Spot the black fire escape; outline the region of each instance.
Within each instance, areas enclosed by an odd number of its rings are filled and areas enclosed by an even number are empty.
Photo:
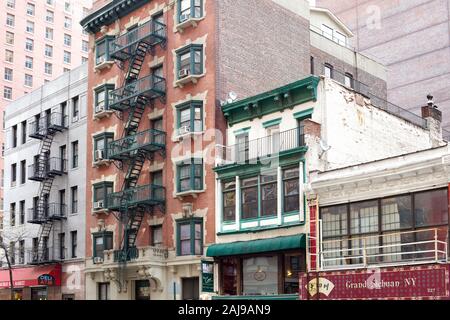
[[[120,263],[124,263],[136,257],[137,251],[135,246],[138,233],[146,212],[153,213],[155,207],[159,208],[162,213],[165,209],[165,191],[163,186],[150,185],[138,186],[138,180],[146,159],[152,160],[155,152],[165,155],[165,132],[152,129],[141,132],[137,132],[146,107],[153,107],[155,98],[165,104],[166,80],[154,74],[140,78],[139,77],[147,53],[153,55],[157,45],[164,49],[166,44],[166,26],[158,21],[152,20],[113,40],[111,56],[126,70],[122,87],[112,92],[110,96],[111,101],[110,108],[124,115],[125,122],[122,138],[108,144],[108,158],[118,162],[121,168],[126,168],[126,173],[121,191],[108,195],[107,200],[108,209],[119,214],[117,217],[123,232],[120,250],[115,252],[115,260]]]
[[[29,252],[28,262],[31,264],[41,264],[58,261],[58,258],[48,245],[49,236],[55,221],[61,221],[66,219],[65,204],[49,203],[50,193],[55,177],[67,173],[66,166],[66,159],[54,158],[50,157],[50,150],[55,135],[67,129],[67,116],[61,113],[53,112],[54,113],[46,112],[45,116],[37,116],[30,121],[29,137],[36,139],[41,140],[39,154],[35,156],[34,163],[28,167],[28,179],[40,182],[38,194],[34,202],[33,207],[29,209],[28,216],[28,222],[34,224],[40,225],[37,243],[34,243],[33,249]]]

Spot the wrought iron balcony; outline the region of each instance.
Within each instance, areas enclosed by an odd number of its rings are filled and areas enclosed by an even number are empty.
[[[126,250],[110,250],[104,251],[104,263],[107,264],[113,263],[124,262],[124,260],[128,262],[142,263],[157,262],[162,262],[168,258],[169,253],[167,247],[157,246],[149,246],[145,247],[133,247]]]
[[[27,251],[27,263],[31,265],[37,265],[58,262],[64,260],[65,256],[65,249],[62,253],[57,248],[49,247],[45,248],[33,249]]]
[[[304,131],[303,126],[261,138],[244,142],[230,146],[216,146],[216,157],[217,167],[233,164],[247,164],[256,163],[262,159],[276,156],[288,151],[296,149],[305,146]]]
[[[111,51],[110,56],[115,59],[122,61],[128,59],[135,54],[138,42],[144,42],[151,48],[159,44],[165,44],[167,37],[167,28],[164,23],[154,20],[150,20],[142,25],[116,38],[110,45]]]
[[[42,181],[50,177],[59,176],[67,173],[67,159],[56,158],[54,157],[47,160],[39,160],[33,164],[28,167],[28,179],[35,181]]]
[[[45,206],[39,206],[32,208],[28,209],[28,218],[27,222],[33,224],[41,224],[45,223],[49,221],[55,221],[62,220],[67,218],[67,205],[59,203],[51,203]]]
[[[127,159],[131,157],[133,152],[139,150],[144,150],[150,152],[158,151],[165,149],[166,137],[166,133],[159,130],[151,129],[139,133],[135,135],[129,136],[122,139],[111,142],[108,146],[108,158],[114,160],[122,160]]]
[[[46,136],[50,134],[54,134],[54,133],[63,131],[63,130],[67,129],[68,123],[68,116],[61,113],[54,112],[47,116],[42,117],[38,119],[33,118],[30,122],[29,131],[29,137],[37,139],[42,139]]]
[[[149,100],[156,98],[165,96],[166,88],[166,81],[164,78],[154,75],[150,75],[130,83],[123,87],[113,91],[110,94],[111,101],[110,102],[110,109],[119,111],[123,111],[130,108],[135,101],[139,97],[144,99]]]
[[[145,206],[164,205],[165,201],[165,189],[163,186],[151,185],[140,186],[135,188],[125,190],[107,195],[107,201],[106,201],[108,209],[114,211],[127,210],[125,209],[141,206]]]

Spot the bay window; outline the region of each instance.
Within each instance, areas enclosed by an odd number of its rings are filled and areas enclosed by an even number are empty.
[[[189,46],[181,49],[177,51],[177,79],[180,79],[190,75],[201,75],[203,72],[203,45],[189,45]]]
[[[191,18],[201,18],[203,15],[203,0],[178,0],[178,22],[181,23]]]
[[[107,196],[112,193],[113,193],[114,187],[114,186],[113,182],[105,181],[106,182],[101,182],[93,185],[93,194],[94,210],[103,209],[103,208],[107,208]],[[98,204],[100,203],[104,203],[102,205]]]
[[[108,84],[95,89],[95,113],[99,113],[104,111],[109,110],[109,105],[112,100],[111,93],[114,89],[114,85],[112,84]]]
[[[114,133],[110,132],[105,132],[94,137],[94,162],[109,158],[108,157],[108,146],[114,139]]]
[[[95,57],[96,65],[98,65],[111,60],[109,55],[110,49],[110,44],[114,38],[110,36],[107,37],[105,37],[100,40],[96,42],[96,46]]]
[[[104,251],[107,250],[111,250],[113,247],[113,232],[99,232],[101,233],[97,233],[93,234],[93,257],[97,257],[102,258],[104,257]]]
[[[178,192],[199,191],[203,189],[203,159],[189,159],[178,164],[177,167],[178,186],[177,187]]]
[[[193,101],[186,104],[180,105],[182,106],[177,107],[177,122],[178,134],[182,135],[181,134],[189,132],[199,132],[203,131],[203,102],[199,101]]]
[[[202,255],[203,251],[203,223],[202,219],[188,219],[190,220],[178,221],[177,224],[177,256],[196,255]]]

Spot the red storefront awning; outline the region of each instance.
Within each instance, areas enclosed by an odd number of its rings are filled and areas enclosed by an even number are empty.
[[[60,264],[52,264],[54,265],[37,266],[18,268],[13,268],[13,281],[14,287],[25,287],[42,285],[57,286],[61,286],[61,275],[62,269]],[[6,288],[10,288],[10,280],[9,271],[6,269],[2,269],[0,272],[0,289]]]

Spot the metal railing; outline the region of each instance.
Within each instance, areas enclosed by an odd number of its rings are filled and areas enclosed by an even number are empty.
[[[107,195],[106,200],[107,205],[108,209],[113,210],[140,205],[153,204],[157,204],[165,202],[165,187],[151,184],[149,185],[141,186],[123,191],[118,192]]]
[[[222,166],[230,164],[244,164],[258,161],[263,158],[276,156],[280,153],[305,146],[304,127],[301,126],[296,128],[274,134],[261,138],[244,142],[229,146],[216,145],[216,160],[217,166]]]
[[[28,209],[28,223],[42,223],[51,220],[59,220],[67,218],[67,205],[59,203],[51,203],[43,207],[34,207]]]
[[[343,47],[345,47],[353,51],[355,51],[355,48],[350,45],[348,41],[348,39],[346,36],[346,41],[342,41],[342,39],[336,37],[332,34],[326,32],[319,27],[314,25],[310,25],[310,31],[311,31],[334,42],[339,45]]]
[[[43,136],[47,134],[49,130],[61,130],[67,128],[68,122],[68,116],[61,113],[53,112],[48,116],[46,115],[38,119],[33,118],[30,122],[29,129],[29,137]]]
[[[164,78],[154,75],[149,75],[133,82],[125,86],[115,90],[110,93],[111,102],[109,103],[110,109],[122,110],[124,108],[119,105],[121,102],[135,98],[140,95],[143,95],[148,98],[151,98],[165,94],[166,81]],[[150,92],[154,92],[154,94],[147,94]]]
[[[31,180],[41,180],[46,178],[50,175],[58,175],[62,174],[67,173],[67,160],[60,158],[53,157],[47,160],[39,160],[33,164],[28,166],[28,178]]]
[[[379,235],[360,237],[354,237],[336,240],[324,240],[320,245],[321,249],[319,253],[320,266],[320,270],[360,269],[361,268],[418,264],[431,263],[446,263],[448,256],[448,232],[447,228],[436,228],[430,229],[390,233]]]
[[[166,132],[154,129],[150,129],[145,131],[137,133],[136,135],[128,136],[119,140],[114,141],[108,144],[108,157],[113,158],[135,150],[142,149],[152,149],[148,151],[165,148],[166,140]]]
[[[143,40],[148,39],[148,44],[153,45],[157,44],[166,39],[167,35],[167,28],[165,24],[161,22],[155,20],[151,20],[122,35],[117,37],[111,44],[111,56],[115,55],[122,50],[129,48],[131,46],[136,45],[139,41]]]

